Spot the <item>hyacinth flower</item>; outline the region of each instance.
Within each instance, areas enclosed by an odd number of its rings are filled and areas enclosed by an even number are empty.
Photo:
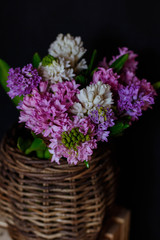
[[[113,103],[113,101],[111,89],[110,85],[102,83],[103,82],[99,81],[96,83],[91,84],[85,88],[81,89],[77,96],[78,101],[74,103],[70,111],[71,111],[72,114],[77,115],[80,117],[87,116],[95,109],[96,109],[98,105],[101,105],[103,107],[108,108],[106,107],[110,108]]]
[[[90,160],[93,153],[93,149],[97,149],[97,140],[95,137],[95,126],[88,117],[82,118],[80,119],[76,116],[75,115],[73,121],[69,120],[66,126],[64,123],[61,133],[56,133],[54,137],[50,139],[50,143],[51,142],[49,146],[50,150],[49,150],[52,155],[52,161],[54,161],[60,164],[59,160],[60,162],[61,157],[65,157],[67,160],[69,164],[75,164],[75,166],[78,162],[82,162]]]
[[[116,119],[114,113],[112,109],[106,109],[100,106],[98,106],[97,109],[92,111],[89,116],[92,121],[92,122],[96,124],[96,130],[97,140],[100,141],[105,142],[103,141],[108,142],[108,137],[110,133],[109,129],[107,128],[114,126],[115,122],[113,121]]]
[[[9,95],[12,99],[17,96],[24,96],[31,93],[34,88],[38,86],[42,78],[39,75],[37,69],[33,68],[32,64],[28,64],[28,65],[23,67],[22,69],[18,68],[13,69],[12,67],[9,71],[9,74],[7,82],[8,83],[7,86],[10,90],[8,93]]]
[[[142,115],[142,111],[146,110],[154,104],[154,99],[156,95],[157,95],[155,90],[154,89],[151,84],[144,79],[140,81],[138,78],[136,84],[132,84],[125,86],[123,86],[121,85],[118,92],[119,96],[117,103],[118,110],[120,114],[125,115],[131,116],[132,121],[136,120]]]
[[[61,131],[62,126],[67,123],[69,118],[67,112],[69,108],[73,105],[76,100],[76,94],[79,92],[78,87],[74,80],[70,82],[60,83],[54,84],[52,87],[52,91],[48,90],[48,82],[41,82],[39,88],[34,88],[30,95],[26,95],[23,100],[19,107],[20,111],[20,116],[19,121],[25,123],[27,128],[31,129],[33,131],[37,134],[41,134],[45,137],[51,136],[55,134],[55,132]]]
[[[52,160],[59,164],[62,157],[66,157],[69,164],[76,164],[90,160],[94,150],[97,146],[97,142],[109,142],[109,137],[121,134],[123,130],[130,126],[133,121],[138,119],[144,112],[154,104],[156,92],[151,83],[144,79],[140,80],[136,75],[138,63],[136,59],[137,54],[127,48],[119,48],[119,54],[112,57],[112,60],[107,63],[106,58],[97,66],[95,65],[96,50],[94,50],[88,67],[86,61],[83,57],[86,51],[80,37],[74,37],[69,34],[59,34],[56,39],[50,46],[48,51],[48,55],[42,58],[36,53],[33,57],[32,63],[20,68],[10,69],[6,62],[0,61],[0,69],[2,63],[5,70],[5,79],[0,78],[2,84],[8,93],[20,110],[19,122],[24,123],[26,128],[30,129],[35,138],[38,136],[48,145],[43,148],[48,149],[52,155]],[[158,81],[155,85],[159,89],[160,85]],[[43,142],[37,139],[37,144]],[[23,100],[19,98],[22,96]]]
[[[138,55],[136,54],[132,51],[125,47],[121,47],[123,48],[119,48],[119,53],[117,56],[113,56],[111,62],[110,60],[108,64],[105,57],[99,64],[100,69],[102,69],[104,73],[103,72],[104,77],[102,75],[101,78],[104,79],[105,75],[106,75],[105,70],[107,70],[107,71],[112,68],[115,62],[118,61],[117,63],[118,69],[117,67],[118,77],[118,82],[122,84],[124,84],[128,82],[128,78],[130,75],[135,76],[136,70],[137,70],[138,62],[136,59]],[[112,81],[113,89],[116,90],[118,89],[116,88],[115,89],[115,81],[113,81],[114,79]],[[124,57],[125,61],[123,63],[123,58],[122,61],[122,65],[119,60]],[[119,66],[121,66],[120,68],[119,70]],[[116,87],[118,87],[118,85],[116,85]],[[126,55],[126,59],[125,57]]]
[[[71,68],[70,62],[61,57],[62,58],[54,58],[53,56],[49,55],[48,55],[44,57],[40,63],[38,69],[39,74],[41,75],[43,80],[49,82],[50,84],[54,84],[60,82],[73,80],[73,79],[75,76],[73,68]]]
[[[119,48],[119,55],[115,56],[113,56],[111,62],[110,60],[109,65],[112,65],[115,61],[116,60],[120,58],[118,57],[124,56],[122,55],[128,54],[128,58],[126,62],[125,62],[123,67],[123,71],[126,71],[135,72],[137,68],[138,63],[139,62],[135,60],[138,55],[133,52],[134,51],[127,49],[129,48],[124,47],[123,48]]]
[[[48,50],[49,54],[56,58],[62,58],[69,62],[71,66],[71,68],[73,68],[75,72],[79,72],[87,68],[86,60],[83,58],[82,60],[83,55],[85,54],[86,50],[83,46],[83,42],[81,41],[81,37],[75,37],[75,38],[69,34],[63,35],[64,34],[59,34],[56,39],[50,46]]]
[[[99,81],[103,82],[105,84],[111,85],[110,86],[113,91],[117,91],[119,82],[118,83],[118,79],[121,77],[116,73],[115,74],[112,68],[110,68],[106,69],[101,67],[99,67],[97,71],[94,72],[93,77],[93,83],[97,83]]]

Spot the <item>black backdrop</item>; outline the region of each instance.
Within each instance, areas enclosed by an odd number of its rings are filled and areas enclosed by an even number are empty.
[[[85,46],[88,50],[87,57],[95,47],[99,53],[99,59],[106,55],[110,58],[112,54],[116,54],[118,46],[127,46],[139,54],[139,69],[138,73],[140,77],[144,77],[153,83],[160,80],[160,74],[159,70],[160,62],[160,18],[159,14],[160,5],[159,1],[127,1],[83,0],[61,0],[43,1],[39,0],[17,1],[1,0],[0,7],[0,57],[6,61],[13,67],[22,66],[30,62],[33,54],[37,50],[43,57],[47,52],[48,46],[55,38],[58,33],[69,33],[82,36]],[[137,240],[143,239],[148,240],[160,240],[160,234],[159,230],[160,224],[159,218],[160,214],[160,149],[159,145],[160,141],[160,106],[158,98],[153,110],[149,110],[142,118],[129,129],[121,139],[117,139],[115,151],[119,159],[122,171],[121,186],[119,200],[123,205],[132,209],[132,239]],[[18,113],[5,93],[0,88],[0,138],[4,134],[7,129],[18,119]]]

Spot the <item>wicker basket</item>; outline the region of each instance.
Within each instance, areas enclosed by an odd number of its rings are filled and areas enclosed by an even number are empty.
[[[47,160],[41,160],[24,156],[15,146],[15,138],[16,132],[14,128],[3,140],[1,144],[0,155],[1,164],[0,165],[0,209],[8,224],[10,234],[13,239],[18,240],[66,240],[95,240],[101,228],[102,223],[106,210],[109,212],[114,202],[116,193],[116,172],[114,164],[110,157],[110,150],[102,145],[94,154],[88,170],[82,162],[76,166],[71,166],[67,165],[66,161],[62,160],[60,166]]]

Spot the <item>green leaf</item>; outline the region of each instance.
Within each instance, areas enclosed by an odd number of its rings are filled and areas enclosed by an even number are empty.
[[[112,67],[115,71],[116,72],[118,73],[123,67],[126,61],[128,60],[129,54],[125,54],[121,56],[113,62],[110,66],[111,69]]]
[[[89,167],[89,162],[85,160],[84,162],[87,168],[89,169],[90,165]]]
[[[121,122],[117,122],[114,126],[110,128],[110,131],[112,136],[121,134],[123,131],[124,130],[130,126],[128,123]]]
[[[19,150],[23,152],[27,155],[33,152],[35,152],[37,157],[40,158],[51,159],[51,155],[52,156],[49,151],[48,148],[43,140],[39,138],[32,132],[31,131],[32,136],[29,136],[32,138],[24,139],[21,137],[19,137],[17,142],[17,146],[19,149]],[[34,139],[32,137],[33,135]]]
[[[7,92],[9,91],[9,88],[7,86],[8,73],[10,68],[8,64],[4,61],[1,59],[0,60],[0,82],[4,90]]]
[[[32,131],[31,130],[31,134],[33,138],[40,138],[40,134],[37,135]]]
[[[87,70],[87,74],[89,74],[92,70],[94,64],[97,54],[97,50],[95,49],[92,54],[90,62]]]
[[[38,53],[36,52],[33,56],[32,63],[34,68],[38,68],[39,64],[41,61],[41,59]]]
[[[20,96],[16,96],[16,97],[12,99],[12,100],[16,106],[22,101],[23,101],[23,96],[18,97]]]
[[[52,55],[48,55],[44,57],[43,56],[42,62],[42,66],[47,66],[51,65],[53,61],[57,61],[56,60]]]
[[[35,138],[32,143],[30,147],[25,150],[25,154],[27,155],[34,151],[39,151],[40,150],[44,151],[46,149],[46,145],[43,140],[39,138]]]
[[[44,153],[44,158],[47,159],[51,159],[51,155],[52,156],[49,151],[47,147]]]
[[[29,147],[32,143],[33,142],[29,139],[25,139],[25,140],[21,137],[19,137],[17,141],[17,146],[20,151],[25,152],[26,149],[29,148]]]
[[[155,90],[156,90],[160,89],[160,81],[159,81],[155,83],[154,82],[153,86]]]
[[[95,67],[97,68],[93,69],[90,75],[92,78],[93,76],[93,75],[98,69],[98,67]]]
[[[86,78],[82,75],[78,75],[79,76],[76,76],[75,80],[77,81],[75,82],[83,86],[84,85],[86,84]]]
[[[42,150],[37,150],[36,153],[37,157],[41,159],[44,158],[44,151]]]
[[[8,73],[10,68],[9,66],[4,60],[0,59],[0,83],[5,91],[8,92],[9,92],[10,89],[7,87]],[[16,106],[17,106],[20,101],[23,100],[23,96],[19,97],[20,96],[16,96],[16,97],[12,99],[12,100]]]

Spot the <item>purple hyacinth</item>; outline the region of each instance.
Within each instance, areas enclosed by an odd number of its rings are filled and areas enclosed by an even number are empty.
[[[89,116],[93,123],[95,123],[97,126],[97,132],[96,130],[97,140],[100,141],[108,141],[107,137],[109,136],[110,131],[108,131],[108,128],[113,126],[115,124],[114,122],[115,118],[114,113],[112,110],[113,109],[104,109],[103,107],[99,106],[98,105],[97,110],[93,110]]]
[[[33,89],[38,86],[42,78],[38,75],[38,73],[37,69],[34,69],[32,65],[33,64],[28,64],[21,69],[19,68],[14,68],[16,69],[11,68],[9,71],[8,82],[7,80],[8,85],[7,85],[10,90],[8,93],[11,98],[13,98],[16,96],[26,95],[31,93],[32,89]]]
[[[134,78],[134,82],[127,86],[125,86],[121,85],[118,92],[119,94],[119,99],[117,103],[117,106],[120,114],[128,115],[132,117],[132,121],[136,120],[140,116],[142,115],[142,111],[145,110],[147,110],[147,108],[151,107],[152,104],[154,104],[154,97],[156,96],[156,92],[150,83],[148,82],[144,79],[140,81],[138,78]]]

